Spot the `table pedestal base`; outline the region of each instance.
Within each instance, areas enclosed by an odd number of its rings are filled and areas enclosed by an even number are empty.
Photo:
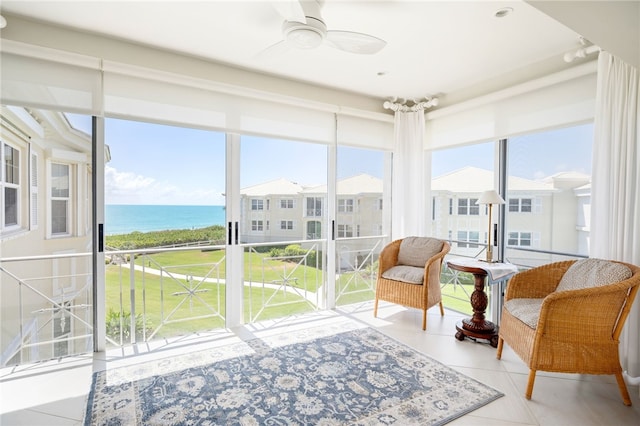
[[[457,332],[455,336],[459,341],[463,341],[466,336],[473,339],[481,339],[488,340],[490,345],[496,349],[498,342],[498,328],[490,321],[475,322],[470,319],[466,319],[457,322],[456,326]]]

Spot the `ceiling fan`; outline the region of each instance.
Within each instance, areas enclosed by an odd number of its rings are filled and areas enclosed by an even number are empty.
[[[302,49],[313,49],[324,43],[334,48],[355,54],[374,54],[380,51],[386,45],[386,41],[371,35],[352,31],[334,30],[328,30],[326,25],[321,15],[321,9],[323,5],[323,0],[292,0],[288,1],[272,1],[274,7],[284,19],[282,27],[283,40],[265,49],[261,55],[277,50],[286,49],[291,47]]]

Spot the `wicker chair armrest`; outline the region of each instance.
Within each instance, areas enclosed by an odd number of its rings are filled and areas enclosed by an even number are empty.
[[[640,284],[640,274],[636,274],[629,279],[604,286],[555,292],[546,297],[542,305],[538,325],[536,329],[538,335],[569,342],[592,342],[604,339],[606,340],[617,339],[622,324],[618,327],[621,316],[621,309],[625,308],[625,304],[631,304]],[[630,306],[626,306],[627,312]]]
[[[398,239],[386,245],[380,253],[378,261],[379,265],[378,270],[378,276],[382,276],[382,273],[389,269],[397,264],[398,260],[398,256],[402,240]]]
[[[430,282],[436,282],[440,285],[440,279],[442,263],[444,258],[451,248],[449,243],[443,240],[443,245],[441,251],[427,260],[425,264],[424,284],[426,285]]]
[[[508,282],[505,295],[505,301],[516,298],[543,298],[553,292],[567,270],[575,261],[572,260],[552,263],[527,270],[519,272],[512,277]]]

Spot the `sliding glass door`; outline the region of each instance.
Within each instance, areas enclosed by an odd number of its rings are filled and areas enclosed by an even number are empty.
[[[326,278],[325,263],[327,240],[331,235],[327,225],[327,169],[328,149],[327,145],[262,137],[242,136],[240,144],[240,205],[239,242],[242,247],[244,310],[244,322],[252,322],[316,310],[323,304]]]
[[[390,162],[391,154],[380,150],[342,146],[337,149],[336,213],[335,228],[336,260],[336,272],[335,305],[342,305],[374,299],[377,274],[377,260],[380,252],[388,240],[388,226],[390,215],[390,193],[384,189],[389,187],[389,171],[386,165]]]
[[[120,345],[225,327],[225,136],[217,132],[128,120],[105,119],[105,141],[110,153],[105,169],[104,194],[105,198],[106,316],[107,341],[111,344]]]

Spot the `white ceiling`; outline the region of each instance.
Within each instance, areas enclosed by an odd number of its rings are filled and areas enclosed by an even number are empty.
[[[449,102],[495,90],[574,65],[563,62],[563,53],[580,47],[578,34],[523,1],[403,1],[399,0],[359,1],[326,0],[321,12],[328,28],[368,33],[386,40],[387,46],[376,55],[360,55],[348,53],[323,45],[313,50],[289,50],[268,58],[257,54],[281,38],[282,17],[270,1],[23,1],[2,0],[1,10],[10,28],[12,15],[61,25],[186,54],[249,69],[381,98],[395,97],[415,99],[436,95]],[[495,12],[504,7],[512,7],[514,12],[503,18],[494,17]]]

